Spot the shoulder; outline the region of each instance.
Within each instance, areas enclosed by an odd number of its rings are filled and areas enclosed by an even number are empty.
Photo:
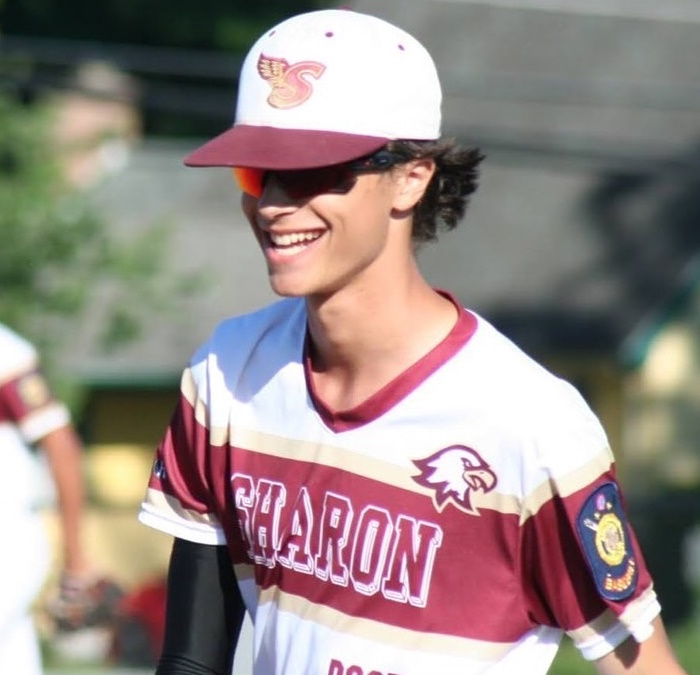
[[[186,370],[186,377],[193,383],[202,399],[208,399],[214,390],[239,391],[241,387],[253,386],[281,371],[289,362],[301,362],[306,326],[306,314],[304,300],[294,298],[281,300],[253,312],[228,318],[217,325],[209,337],[194,353]]]
[[[305,331],[306,323],[306,314],[303,300],[294,298],[280,300],[252,312],[227,318],[217,325],[207,341],[201,345],[192,358],[192,365],[215,354],[219,359],[239,359],[252,351],[263,348],[268,349],[272,346],[283,348],[291,336]]]
[[[37,366],[38,356],[36,350],[30,342],[3,324],[0,324],[0,383],[1,383],[33,368]]]
[[[549,416],[552,410],[570,411],[575,414],[589,414],[589,410],[578,390],[567,380],[551,370],[527,353],[485,319],[475,314],[477,321],[477,328],[468,345],[470,362],[470,368],[478,373],[480,386],[504,402],[512,401],[517,408],[526,412],[528,416],[538,415],[538,411]]]
[[[527,449],[530,459],[539,464],[556,465],[563,464],[570,468],[580,463],[609,453],[608,439],[598,417],[580,392],[571,382],[548,369],[526,353],[484,319],[478,317],[478,328],[471,342],[474,353],[471,361],[480,372],[479,379],[482,389],[480,396],[503,427],[509,428],[520,446]]]
[[[238,338],[247,337],[256,341],[263,335],[269,335],[273,337],[283,338],[287,335],[286,331],[291,330],[298,326],[300,321],[305,326],[306,317],[304,300],[299,298],[285,298],[277,301],[251,312],[230,317],[220,322],[216,327],[212,336],[212,341],[219,339],[226,340],[233,336]]]

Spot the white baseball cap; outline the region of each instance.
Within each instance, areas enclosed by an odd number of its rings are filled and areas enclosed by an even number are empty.
[[[383,19],[346,9],[333,9],[305,13],[283,21],[260,37],[246,56],[240,74],[235,122],[232,127],[197,149],[184,159],[187,166],[232,166],[274,169],[300,169],[341,163],[373,152],[392,140],[432,140],[440,136],[442,94],[436,67],[429,53],[414,37]]]

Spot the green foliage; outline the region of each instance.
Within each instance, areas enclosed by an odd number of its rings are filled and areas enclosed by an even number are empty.
[[[137,337],[143,316],[153,310],[164,311],[183,294],[197,290],[199,279],[166,273],[167,233],[165,225],[155,226],[134,238],[122,241],[111,234],[97,212],[91,206],[87,194],[73,189],[65,183],[50,136],[49,111],[41,107],[23,105],[0,95],[0,315],[0,320],[24,334],[38,346],[50,371],[57,347],[76,333],[89,299],[99,307],[98,343],[107,350]]]
[[[53,155],[44,111],[33,110],[0,97],[0,232],[2,236],[0,251],[0,318],[20,329],[27,329],[38,310],[49,315],[75,313],[81,305],[85,289],[85,277],[99,269],[109,254],[109,244],[95,216],[63,185],[59,168]]]
[[[591,663],[584,660],[579,652],[574,646],[571,640],[565,638],[562,643],[548,675],[594,675],[596,672],[595,668]]]

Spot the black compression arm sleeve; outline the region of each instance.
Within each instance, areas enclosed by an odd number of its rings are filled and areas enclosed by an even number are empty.
[[[231,672],[233,655],[243,621],[245,610],[226,547],[197,544],[176,538],[173,545],[168,573],[166,623],[162,653],[155,675],[227,675]]]

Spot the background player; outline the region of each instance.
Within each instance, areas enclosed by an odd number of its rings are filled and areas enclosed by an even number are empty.
[[[38,505],[37,469],[34,446],[38,446],[45,454],[56,489],[62,534],[61,609],[79,614],[84,604],[83,592],[94,578],[87,562],[82,540],[84,493],[82,470],[82,444],[71,422],[66,407],[53,397],[39,367],[37,352],[31,343],[0,323],[0,530],[2,534],[3,550],[0,566],[0,672],[33,675],[42,672],[39,647],[31,610],[38,593],[46,581],[51,561],[47,538],[37,509]]]
[[[170,567],[166,637],[158,675],[228,673],[245,605],[255,621],[254,668],[255,675],[444,675],[546,673],[565,632],[602,674],[677,675],[683,672],[670,651],[651,579],[624,510],[612,455],[602,426],[574,388],[540,367],[480,316],[463,308],[450,293],[433,289],[420,273],[414,254],[417,245],[435,238],[438,226],[455,227],[475,186],[481,154],[440,138],[441,88],[432,58],[412,36],[382,20],[345,10],[327,10],[293,17],[266,32],[251,49],[242,67],[235,126],[194,152],[185,162],[193,166],[233,166],[243,194],[242,206],[264,255],[272,288],[284,299],[256,312],[224,321],[193,357],[182,378],[181,399],[158,451],[140,520],[175,536]]]

